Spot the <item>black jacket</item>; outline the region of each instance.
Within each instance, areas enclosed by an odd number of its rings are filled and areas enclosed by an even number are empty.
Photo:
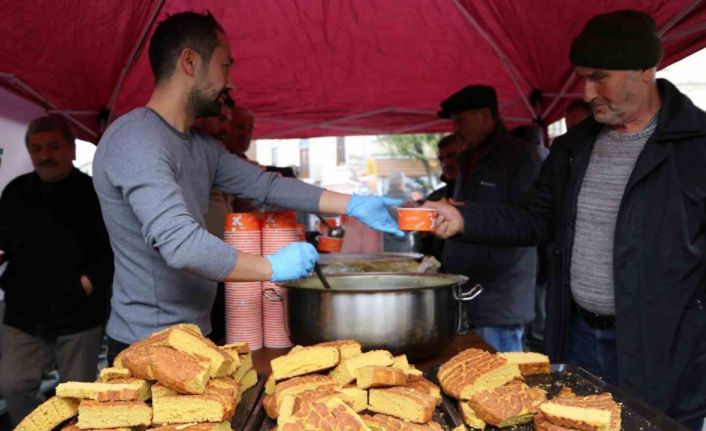
[[[488,326],[526,324],[534,319],[534,294],[536,263],[536,249],[532,247],[523,247],[499,245],[481,245],[465,241],[461,238],[454,238],[446,241],[444,248],[443,270],[448,273],[467,275],[471,284],[480,283],[486,289],[480,296],[466,305],[469,324],[476,326]],[[537,147],[514,137],[499,128],[476,149],[476,154],[462,153],[459,162],[459,172],[453,196],[455,200],[465,202],[465,207],[473,207],[481,203],[517,203],[532,185],[538,174],[542,161]]]
[[[617,220],[613,253],[618,361],[620,386],[680,420],[706,415],[706,113],[697,108],[668,81],[657,80],[662,106],[657,129],[638,158],[622,199]],[[545,346],[555,362],[565,360],[567,356],[571,310],[570,267],[578,195],[595,139],[602,126],[589,118],[556,140],[532,190],[519,205],[471,207],[464,208],[465,238],[478,242],[510,245],[533,244],[547,237],[552,245],[551,285],[547,293],[547,322]]]
[[[55,183],[43,183],[34,172],[20,176],[9,183],[4,190],[0,199],[0,249],[4,250],[8,266],[6,272],[0,278],[0,286],[5,292],[6,309],[4,323],[33,335],[49,339],[103,325],[107,318],[108,302],[113,272],[113,257],[96,194],[90,177],[74,169],[65,180]],[[81,274],[87,275],[95,289],[88,297],[80,284]]]

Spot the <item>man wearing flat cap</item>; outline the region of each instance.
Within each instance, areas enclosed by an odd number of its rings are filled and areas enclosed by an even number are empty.
[[[583,82],[584,99],[591,104],[593,115],[556,140],[532,190],[518,205],[468,205],[458,208],[429,203],[439,209],[440,236],[459,236],[474,243],[526,245],[548,239],[552,245],[552,279],[547,298],[547,322],[545,345],[554,362],[572,361],[614,383],[697,430],[706,411],[706,114],[698,108],[670,82],[656,78],[656,67],[662,56],[662,48],[653,19],[641,12],[625,10],[596,16],[590,20],[573,43],[570,58]]]
[[[452,196],[454,201],[469,205],[484,203],[518,203],[537,176],[542,160],[536,147],[509,134],[506,130],[499,116],[495,88],[485,85],[472,85],[459,90],[441,103],[440,117],[453,119],[455,132],[460,138],[465,148],[459,159],[459,171]],[[536,247],[514,247],[474,244],[459,238],[451,238],[445,245],[442,259],[444,271],[468,276],[471,284],[479,283],[485,287],[484,293],[466,306],[468,322],[485,341],[498,351],[522,351],[524,327],[534,319],[534,294],[536,262]]]

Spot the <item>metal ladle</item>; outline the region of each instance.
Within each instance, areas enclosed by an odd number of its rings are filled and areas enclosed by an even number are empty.
[[[328,228],[328,235],[329,237],[338,238],[343,238],[345,235],[345,230],[340,226],[336,227],[332,227],[325,219],[324,217],[319,214],[316,214],[316,215],[322,223],[324,225]]]

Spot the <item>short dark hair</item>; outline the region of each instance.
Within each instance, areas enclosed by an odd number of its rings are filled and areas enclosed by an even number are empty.
[[[217,34],[224,31],[223,29],[210,12],[203,14],[188,11],[168,16],[165,20],[159,23],[151,37],[149,49],[149,60],[156,82],[159,82],[171,76],[174,71],[177,59],[184,48],[190,48],[197,52],[203,59],[205,63],[209,62],[214,51],[218,44]]]
[[[567,113],[572,111],[581,110],[582,110],[590,114],[592,111],[590,103],[586,102],[582,99],[574,99],[567,107],[565,111]]]
[[[440,149],[450,145],[456,142],[460,142],[460,138],[458,135],[454,134],[450,134],[440,139],[437,145],[438,148]]]
[[[71,126],[67,120],[64,117],[56,115],[50,115],[34,119],[29,125],[25,137],[25,143],[27,147],[29,144],[29,139],[31,135],[44,132],[58,131],[71,146],[75,146],[75,135]]]

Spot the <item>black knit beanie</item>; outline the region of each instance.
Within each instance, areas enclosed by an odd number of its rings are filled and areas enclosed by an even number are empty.
[[[570,55],[571,62],[576,66],[615,70],[642,70],[656,66],[662,58],[663,50],[654,20],[646,13],[634,10],[621,10],[595,16],[588,21],[580,34],[572,43]]]

